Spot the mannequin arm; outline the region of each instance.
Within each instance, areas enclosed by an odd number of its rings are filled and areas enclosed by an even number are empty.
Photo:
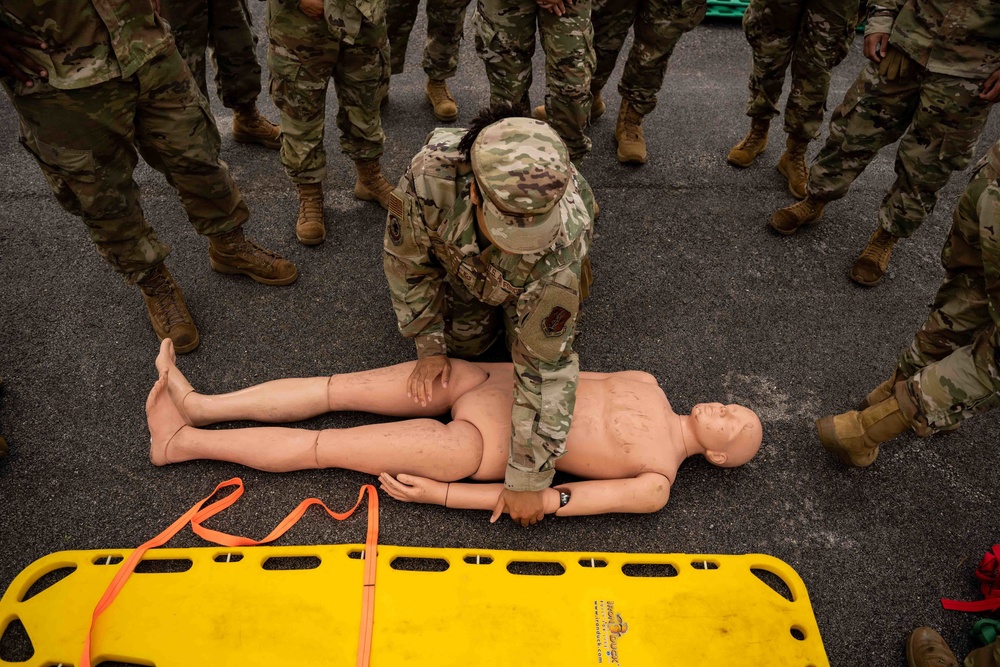
[[[669,497],[670,481],[664,476],[657,473],[643,473],[634,478],[575,482],[546,489],[544,499],[545,513],[560,516],[578,516],[611,513],[649,513],[657,511],[665,505]],[[398,500],[443,505],[447,496],[447,508],[493,510],[504,484],[445,483],[411,475],[400,475],[397,480],[384,472],[380,477],[381,489]],[[559,490],[569,491],[571,499],[565,507],[559,508]]]

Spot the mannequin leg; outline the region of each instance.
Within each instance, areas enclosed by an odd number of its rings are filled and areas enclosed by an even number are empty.
[[[446,414],[460,396],[485,381],[488,375],[471,363],[452,359],[452,375],[447,390],[436,382],[432,400],[424,407],[407,396],[407,382],[416,361],[374,370],[325,377],[281,379],[246,388],[232,393],[217,395],[198,394],[176,366],[172,343],[164,342],[156,361],[156,367],[161,374],[166,373],[169,394],[185,422],[190,425],[199,426],[225,421],[248,420],[275,423],[304,420],[331,411],[360,411],[389,416],[408,417],[428,417]]]
[[[150,459],[156,465],[199,459],[228,461],[270,472],[328,468],[343,468],[376,475],[384,471],[392,474],[407,473],[447,482],[459,480],[475,474],[482,460],[483,443],[480,431],[470,422],[459,420],[444,424],[432,419],[415,419],[392,423],[319,431],[273,427],[220,430],[202,430],[187,424],[169,395],[166,377],[161,377],[150,392],[146,407],[151,440]]]

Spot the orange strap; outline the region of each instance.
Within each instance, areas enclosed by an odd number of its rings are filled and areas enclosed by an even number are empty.
[[[378,496],[374,485],[366,484],[360,490],[358,500],[350,510],[342,513],[332,512],[320,499],[310,498],[303,501],[268,535],[260,541],[220,532],[203,526],[203,522],[234,504],[243,495],[244,487],[241,478],[234,478],[218,485],[213,492],[196,504],[160,534],[137,548],[122,564],[94,611],[89,631],[85,640],[80,667],[91,667],[91,640],[98,617],[110,606],[148,549],[164,545],[190,522],[194,532],[205,540],[224,546],[255,546],[268,543],[283,535],[301,518],[309,507],[319,505],[335,520],[345,520],[360,507],[367,491],[368,499],[368,520],[364,561],[364,577],[361,624],[356,666],[367,667],[370,661],[373,619],[378,531]],[[234,492],[206,506],[207,502],[223,489],[236,486]]]

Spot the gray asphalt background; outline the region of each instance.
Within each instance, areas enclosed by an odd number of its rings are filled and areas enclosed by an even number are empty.
[[[658,108],[644,123],[651,160],[641,169],[618,165],[612,131],[620,97],[612,85],[606,91],[609,113],[590,128],[595,150],[582,167],[602,207],[592,259],[597,279],[577,343],[583,369],[598,371],[641,369],[654,373],[679,412],[704,401],[740,402],[756,409],[764,421],[765,442],[757,459],[737,470],[721,470],[694,459],[681,469],[668,507],[654,515],[551,519],[532,529],[488,523],[486,513],[401,504],[383,496],[381,540],[384,544],[534,550],[772,554],[793,566],[805,579],[832,665],[901,665],[905,635],[917,624],[935,625],[963,656],[974,617],[940,610],[937,597],[978,598],[971,572],[985,549],[998,538],[995,504],[998,426],[995,414],[971,420],[956,433],[927,440],[902,436],[867,470],[848,470],[823,452],[812,429],[815,417],[849,409],[892,370],[895,356],[921,324],[941,279],[939,252],[966,175],[958,173],[944,191],[937,211],[912,240],[900,244],[885,283],[870,291],[851,284],[845,274],[874,227],[877,207],[892,178],[892,150],[884,150],[844,200],[828,207],[823,223],[792,238],[777,238],[764,228],[770,212],[793,201],[774,168],[785,140],[779,124],[758,164],[745,172],[727,166],[724,155],[748,128],[743,111],[750,55],[738,24],[710,21],[683,39],[673,58]],[[5,98],[0,105],[0,372],[0,430],[12,446],[10,457],[0,463],[0,589],[28,564],[56,550],[134,547],[154,535],[221,481],[238,474],[247,482],[246,497],[212,526],[261,538],[303,497],[320,496],[334,508],[350,506],[366,476],[337,470],[268,475],[224,463],[196,462],[160,469],[150,466],[143,403],[153,380],[157,343],[136,289],[126,287],[96,255],[80,223],[57,206],[37,167],[16,143],[16,117]],[[398,335],[381,267],[382,209],[352,198],[353,166],[339,151],[330,94],[326,206],[331,236],[319,248],[304,248],[294,240],[295,194],[274,153],[231,142],[231,114],[213,99],[224,141],[223,154],[251,206],[250,234],[298,263],[302,278],[291,287],[271,288],[209,270],[205,241],[193,232],[165,179],[143,165],[138,172],[146,215],[175,250],[168,261],[201,330],[202,347],[179,360],[181,369],[202,392],[224,392],[274,378],[347,372],[409,360],[414,348]],[[421,18],[411,42],[406,74],[394,78],[384,123],[388,136],[383,164],[391,180],[398,177],[435,122],[424,100],[419,54],[425,24]],[[483,70],[467,38],[454,91],[464,123],[489,99]],[[280,544],[362,542],[363,517],[338,525],[315,512]],[[860,38],[835,75],[829,105],[836,106],[863,63]],[[344,413],[311,420],[311,429],[373,422],[369,416]],[[981,140],[977,157],[999,136],[995,115]],[[543,64],[538,50],[533,100],[542,100]],[[188,531],[173,541],[176,546],[201,546]],[[252,3],[258,31],[263,32],[264,4]],[[265,92],[261,108],[277,118]]]

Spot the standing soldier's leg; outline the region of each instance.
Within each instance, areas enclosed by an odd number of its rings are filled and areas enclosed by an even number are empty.
[[[490,105],[511,104],[529,108],[530,101],[528,95],[532,79],[532,57],[535,51],[535,34],[536,18],[542,11],[534,0],[479,0],[474,17],[476,51],[484,64],[490,88]]]
[[[799,227],[818,221],[826,204],[845,195],[854,181],[864,170],[881,148],[898,140],[909,124],[918,103],[923,72],[915,72],[907,80],[888,81],[881,77],[877,66],[869,62],[862,70],[841,104],[832,114],[827,141],[810,168],[806,199],[776,212],[769,222],[771,228],[782,234],[794,234]]]
[[[855,263],[850,275],[855,282],[868,286],[878,284],[887,269],[893,245],[900,238],[909,237],[932,211],[937,201],[937,192],[945,186],[952,172],[965,169],[971,161],[976,144],[988,117],[991,105],[977,97],[981,91],[979,81],[928,72],[921,88],[920,98],[909,129],[900,142],[895,163],[896,179],[883,200],[879,213],[879,226]]]
[[[202,94],[208,96],[205,59],[209,41],[209,2],[205,0],[161,0],[159,13],[169,24],[178,50],[188,66]]]
[[[410,35],[414,26],[420,2],[419,0],[386,0],[386,19],[387,33],[390,46],[390,53],[391,75],[404,73],[406,52]]]
[[[879,444],[909,429],[924,437],[938,430],[952,429],[968,417],[1000,406],[1000,294],[1000,186],[996,181],[997,173],[992,165],[983,168],[963,197],[963,206],[968,206],[978,190],[973,217],[967,218],[968,208],[957,215],[949,245],[966,255],[959,259],[946,248],[945,259],[966,264],[968,273],[975,273],[977,257],[982,273],[982,285],[989,302],[989,320],[976,331],[972,342],[921,368],[909,379],[896,382],[889,397],[864,409],[821,419],[816,424],[823,445],[847,463],[864,466],[876,459]],[[974,318],[979,308],[973,307],[971,313]]]
[[[592,12],[592,22],[594,29],[595,68],[591,84],[592,97],[591,121],[604,114],[605,107],[601,94],[615,68],[617,59],[635,19],[641,0],[594,0]]]
[[[998,175],[991,166],[985,165],[973,177],[963,193],[953,214],[953,224],[941,254],[942,264],[946,274],[926,320],[907,349],[901,353],[891,376],[869,393],[858,409],[864,409],[889,398],[896,382],[910,378],[927,365],[942,359],[961,347],[971,344],[977,332],[991,323],[984,273],[983,252],[980,240],[979,201]]]
[[[470,0],[428,0],[427,9],[427,37],[423,54],[422,66],[428,78],[425,94],[434,111],[435,118],[444,122],[453,122],[457,117],[457,105],[447,87],[446,80],[455,76],[457,70],[460,44],[462,40],[466,10]]]
[[[245,143],[256,143],[271,149],[280,149],[280,128],[259,114],[256,103],[261,91],[261,68],[256,57],[257,36],[253,29],[249,12],[244,0],[206,0],[209,7],[210,43],[215,71],[216,90],[225,107],[234,110],[233,137],[235,141]]]
[[[220,138],[205,98],[199,92],[179,55],[171,52],[150,62],[138,72],[139,96],[135,114],[135,141],[142,155],[151,166],[164,174],[171,185],[177,190],[189,219],[199,233],[208,237],[210,265],[216,272],[246,275],[260,283],[270,285],[288,285],[297,279],[298,271],[292,263],[246,239],[241,227],[250,215],[247,207],[225,164],[219,158]]]
[[[357,198],[367,201],[376,201],[388,211],[390,196],[394,189],[381,173],[380,158],[384,150],[385,136],[381,126],[380,103],[388,91],[390,72],[388,42],[385,23],[374,24],[363,18],[360,30],[353,44],[342,43],[333,74],[338,100],[337,125],[341,132],[341,149],[356,163],[357,177],[354,193]]]
[[[770,120],[779,113],[777,104],[781,94],[786,70],[790,62],[800,22],[804,0],[751,0],[743,18],[743,29],[752,51],[752,67],[748,85],[750,91],[745,114],[752,119],[749,133],[731,149],[726,161],[735,166],[747,168],[766,147]]]
[[[30,95],[16,96],[7,90],[20,118],[20,141],[36,160],[59,203],[71,214],[81,217],[98,252],[130,284],[137,284],[142,292],[151,324],[160,338],[172,338],[179,353],[189,352],[199,345],[198,333],[181,293],[163,263],[170,250],[144,218],[133,173],[138,157],[132,141],[135,131],[135,111],[138,99],[137,76],[128,80],[116,79],[80,90],[60,91],[47,86]],[[184,72],[189,72],[175,51],[174,56]],[[187,73],[191,88],[197,89]]]
[[[323,19],[312,19],[300,11],[295,4],[268,0],[268,14],[270,94],[280,112],[281,146],[280,157],[287,174],[298,191],[299,211],[296,223],[296,237],[302,244],[311,245],[322,243],[326,236],[322,184],[326,171],[324,134],[327,86],[338,56],[338,48]]]
[[[623,97],[615,132],[618,145],[618,161],[624,163],[645,163],[647,158],[646,146],[641,126],[642,118],[652,112],[657,102],[657,96],[662,86],[669,59],[680,38],[704,20],[707,9],[707,0],[641,0],[634,28],[635,38],[627,60],[618,89]]]
[[[809,143],[819,135],[829,90],[832,70],[846,57],[855,34],[858,20],[858,0],[810,0],[805,7],[792,57],[791,68],[792,80],[784,117],[784,128],[787,134],[786,149],[779,162],[778,170],[787,178],[790,192],[799,199],[805,198],[808,176],[806,153]]]
[[[539,11],[538,18],[542,46],[545,53],[546,69],[546,112],[552,126],[566,143],[571,159],[577,162],[585,157],[591,148],[591,142],[585,131],[588,126],[592,101],[591,81],[595,65],[595,57],[593,45],[593,27],[591,21],[591,0],[577,0],[574,4],[566,7],[566,12],[561,17],[544,10]]]

